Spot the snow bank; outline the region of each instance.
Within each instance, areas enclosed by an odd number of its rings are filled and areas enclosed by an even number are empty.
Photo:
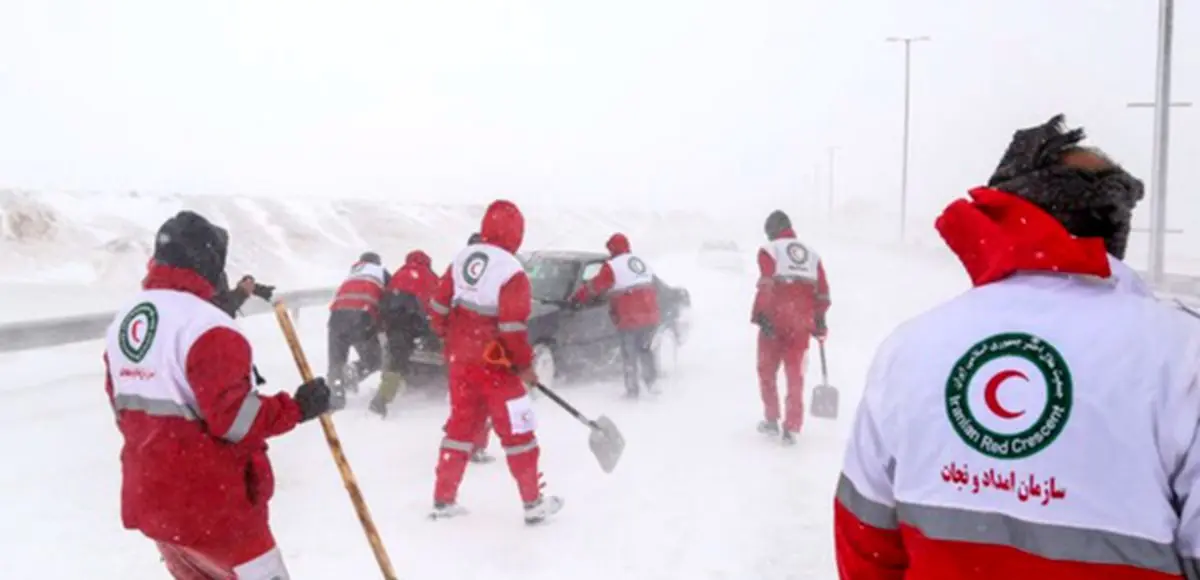
[[[136,194],[53,193],[0,190],[0,288],[0,299],[6,304],[32,294],[85,287],[96,300],[81,298],[82,303],[105,302],[110,294],[131,289],[139,280],[152,247],[153,233],[164,219],[181,209],[193,209],[231,230],[232,241],[228,272],[234,277],[248,272],[274,284],[295,288],[334,285],[351,262],[364,250],[378,251],[390,267],[398,266],[407,252],[418,247],[433,256],[439,269],[476,229],[485,207],[362,200],[270,199],[236,196],[148,196]],[[642,251],[653,252],[660,248],[696,247],[715,221],[699,213],[683,211],[590,211],[526,206],[526,248],[601,248],[611,232],[624,230]]]

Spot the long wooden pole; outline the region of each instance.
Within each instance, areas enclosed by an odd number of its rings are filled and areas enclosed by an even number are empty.
[[[369,543],[385,580],[398,580],[387,553],[345,454],[330,415],[326,413],[321,415],[319,419],[328,445]],[[285,304],[281,300],[274,303],[274,311],[303,381],[307,382],[313,379],[312,372]]]

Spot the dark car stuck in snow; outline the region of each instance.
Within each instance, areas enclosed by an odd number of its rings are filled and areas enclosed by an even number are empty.
[[[609,256],[599,252],[569,251],[535,251],[519,255],[531,283],[533,306],[529,322],[529,342],[533,345],[536,371],[544,384],[553,385],[554,379],[589,376],[621,369],[618,330],[610,317],[607,297],[601,297],[582,305],[571,304],[570,297],[581,285],[596,275]],[[676,349],[686,341],[689,329],[690,295],[685,288],[672,286],[655,276],[661,319],[652,345],[663,376],[669,376],[675,365]],[[445,366],[439,342],[435,337],[420,338],[411,360],[414,366],[426,371]]]

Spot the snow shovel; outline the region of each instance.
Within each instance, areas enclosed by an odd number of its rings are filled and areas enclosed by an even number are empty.
[[[591,429],[588,442],[591,450],[605,473],[611,473],[619,461],[625,447],[625,440],[614,422],[609,418],[602,415],[594,420],[588,418],[553,391],[539,382],[535,387],[573,416]]]
[[[822,381],[813,390],[811,413],[814,417],[826,419],[836,419],[838,415],[839,401],[839,393],[837,389],[829,384],[828,379],[825,346],[825,340],[818,340],[821,367]]]

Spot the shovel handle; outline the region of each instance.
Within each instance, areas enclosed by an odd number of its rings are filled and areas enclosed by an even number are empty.
[[[826,361],[825,342],[822,338],[820,341],[818,339],[822,378],[822,382],[826,384],[828,383],[827,365]]]
[[[535,387],[544,394],[574,417],[586,425],[594,429],[597,428],[595,422],[589,419],[564,399],[552,390],[539,382],[535,384]]]

